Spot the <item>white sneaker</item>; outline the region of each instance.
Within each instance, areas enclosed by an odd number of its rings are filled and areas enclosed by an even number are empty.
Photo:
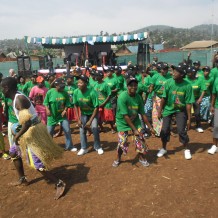
[[[97,150],[98,154],[101,155],[105,152],[102,150],[104,149],[100,148],[98,149]]]
[[[216,145],[212,145],[212,146],[208,151],[208,153],[213,155],[214,154],[217,152],[218,152],[218,147]]]
[[[76,146],[75,148],[74,146],[73,148],[69,150],[72,152],[76,152],[77,150]]]
[[[203,133],[204,131],[201,127],[197,127],[199,128],[196,128],[196,131],[200,133]]]
[[[76,154],[79,156],[83,155],[89,152],[88,151],[87,149],[80,149],[78,153]]]
[[[157,157],[163,157],[167,152],[168,151],[163,148],[161,148],[157,154]]]
[[[150,165],[148,161],[146,160],[140,160],[139,158],[139,162],[145,167],[148,167]]]
[[[192,157],[189,149],[186,149],[184,152],[185,159],[188,160],[192,159]]]

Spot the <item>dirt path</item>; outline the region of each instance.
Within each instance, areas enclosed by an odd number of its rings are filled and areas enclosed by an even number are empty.
[[[90,152],[82,157],[78,157],[75,153],[67,152],[64,153],[64,158],[55,162],[52,169],[55,174],[67,182],[67,190],[65,196],[57,201],[53,200],[54,192],[54,186],[45,182],[40,174],[25,165],[25,169],[28,179],[32,184],[27,187],[12,187],[7,184],[18,178],[11,162],[0,159],[0,218],[6,218],[29,217],[33,218],[38,217],[135,217],[214,217],[218,217],[218,175],[217,171],[218,163],[218,154],[213,156],[207,154],[207,150],[211,145],[212,139],[212,135],[210,131],[201,134],[191,130],[189,134],[191,141],[191,150],[193,154],[192,160],[188,161],[184,159],[183,151],[179,145],[178,137],[172,137],[168,147],[169,153],[167,157],[156,159],[156,154],[160,144],[160,139],[156,138],[152,138],[148,140],[150,150],[148,155],[148,159],[151,164],[149,168],[143,168],[138,162],[133,146],[131,146],[128,154],[123,157],[123,162],[118,168],[114,169],[111,165],[116,155],[116,145],[117,135],[109,133],[101,133],[101,139],[103,147],[105,151],[104,155],[100,156],[95,152],[91,146],[93,143],[93,137],[89,136]],[[75,129],[72,135],[74,144],[79,148],[79,138],[78,129]],[[55,139],[58,143],[63,144],[64,140],[63,136]]]

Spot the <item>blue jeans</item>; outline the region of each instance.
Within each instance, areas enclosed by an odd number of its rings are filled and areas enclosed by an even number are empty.
[[[65,136],[65,145],[66,143],[65,148],[67,150],[69,150],[73,148],[73,145],[71,136],[71,132],[68,120],[66,119],[64,120],[60,123],[63,129]],[[56,125],[51,125],[53,126],[47,126],[47,129],[50,135],[53,137],[55,126]]]
[[[98,119],[99,118],[95,117],[92,122],[91,125],[91,129],[93,133],[94,139],[94,149],[96,150],[100,148],[100,139],[98,127]],[[86,149],[87,147],[87,139],[86,132],[88,131],[83,128],[80,128],[80,135],[81,147],[82,149]],[[90,119],[91,115],[81,115],[81,121],[83,126],[85,126],[85,125],[88,121]]]

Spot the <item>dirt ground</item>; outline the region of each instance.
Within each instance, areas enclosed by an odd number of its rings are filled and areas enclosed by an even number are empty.
[[[89,142],[89,153],[80,157],[72,152],[65,152],[62,159],[53,163],[52,172],[67,183],[66,193],[62,198],[57,201],[53,200],[55,190],[53,185],[46,182],[38,172],[31,169],[25,164],[25,171],[30,184],[28,187],[10,187],[9,182],[17,180],[17,175],[15,170],[11,161],[7,161],[0,158],[0,218],[59,217],[168,217],[214,217],[218,217],[218,175],[217,171],[218,163],[218,153],[214,155],[208,155],[207,150],[212,145],[212,134],[208,129],[203,133],[198,133],[193,130],[189,130],[190,142],[190,146],[193,156],[192,160],[185,160],[182,148],[181,148],[177,137],[172,137],[168,147],[168,156],[157,159],[156,154],[160,144],[160,138],[151,138],[147,140],[150,148],[147,158],[151,164],[148,168],[145,168],[138,163],[138,159],[132,145],[131,137],[129,137],[130,147],[129,153],[123,157],[123,161],[118,168],[113,168],[112,163],[116,155],[116,149],[117,135],[109,132],[105,133],[101,133],[101,140],[105,153],[100,156],[92,149],[93,139],[92,135],[88,138]],[[80,149],[79,133],[74,123],[72,136],[73,142]],[[64,142],[64,136],[54,139],[62,146]]]

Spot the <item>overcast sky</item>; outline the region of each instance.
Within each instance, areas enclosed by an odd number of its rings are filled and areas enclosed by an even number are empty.
[[[131,0],[0,0],[0,39],[7,39],[22,38],[25,36],[41,37],[48,36],[55,36],[60,37],[67,36],[91,34],[98,35],[101,30],[110,34],[115,33],[128,32],[152,25],[167,25],[177,27],[189,28],[197,25],[204,24],[218,23],[218,18],[216,12],[218,9],[218,0]]]

